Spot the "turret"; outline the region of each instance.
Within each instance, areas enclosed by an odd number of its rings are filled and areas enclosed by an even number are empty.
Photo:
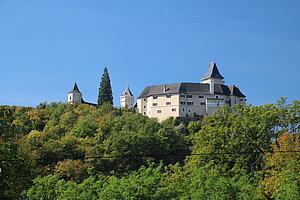
[[[127,107],[132,108],[134,105],[134,97],[131,92],[127,84],[126,87],[123,93],[120,97],[120,101],[121,107]]]
[[[80,104],[81,103],[83,103],[82,97],[82,93],[80,92],[76,83],[77,82],[75,82],[73,87],[71,91],[68,94],[68,103],[72,103],[72,104],[76,102]]]
[[[220,73],[217,67],[215,62],[211,62],[213,63],[210,63],[206,72],[202,79],[202,82],[200,83],[206,83],[210,84],[210,93],[213,94],[214,94],[215,83],[216,84],[224,84],[225,82],[223,80],[224,78]]]

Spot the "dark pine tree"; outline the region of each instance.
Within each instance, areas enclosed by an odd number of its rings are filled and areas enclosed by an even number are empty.
[[[113,104],[112,88],[111,87],[109,74],[107,69],[105,66],[104,71],[104,72],[102,76],[99,89],[98,100],[98,106],[100,106],[104,103],[107,102],[113,105]]]

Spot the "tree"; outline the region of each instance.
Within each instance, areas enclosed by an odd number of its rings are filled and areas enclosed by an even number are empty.
[[[99,89],[98,100],[98,106],[100,106],[105,102],[107,102],[113,105],[113,104],[112,88],[111,87],[109,74],[107,69],[105,66],[104,71],[104,72],[102,76]]]
[[[263,168],[264,160],[263,153],[271,149],[272,138],[276,138],[278,133],[274,131],[274,126],[276,125],[279,118],[277,108],[271,104],[272,105],[258,106],[236,106],[232,108],[234,112],[231,112],[228,107],[224,107],[216,112],[215,114],[208,116],[206,121],[199,132],[192,135],[193,145],[193,154],[203,154],[203,156],[194,157],[190,157],[190,164],[202,166],[213,160],[215,165],[221,173],[228,173],[228,175],[239,177],[244,171],[251,173],[259,171]]]
[[[85,162],[81,160],[69,160],[67,159],[63,161],[59,161],[56,165],[54,171],[54,175],[58,177],[58,178],[62,178],[66,180],[66,181],[70,181],[69,180],[74,182],[79,183],[81,182],[88,177],[88,169],[90,166],[90,164]]]
[[[300,134],[292,134],[284,133],[278,137],[278,141],[274,141],[273,148],[274,152],[266,154],[266,163],[268,168],[265,172],[263,183],[265,196],[276,199],[299,199],[300,195],[300,146]]]

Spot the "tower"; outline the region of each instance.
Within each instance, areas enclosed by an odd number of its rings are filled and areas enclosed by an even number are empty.
[[[202,82],[200,83],[208,83],[210,86],[210,93],[213,94],[214,94],[215,83],[216,84],[224,84],[225,82],[223,80],[224,78],[220,73],[217,67],[215,62],[211,62],[209,65],[207,70],[205,74],[202,79]]]
[[[123,93],[120,97],[120,101],[121,107],[127,107],[132,108],[134,105],[134,97],[131,92],[127,84],[126,87]]]
[[[76,83],[77,82],[75,82],[73,87],[71,91],[68,94],[68,103],[72,103],[72,104],[76,102],[80,104],[81,103],[83,103],[82,97],[82,93],[80,92]]]

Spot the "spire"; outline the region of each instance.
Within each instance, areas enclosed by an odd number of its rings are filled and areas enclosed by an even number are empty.
[[[68,93],[80,93],[81,95],[81,92],[80,92],[76,83],[77,82],[75,82],[73,87],[71,91]]]
[[[133,95],[130,90],[127,84],[126,87],[122,95],[123,96],[133,96]]]
[[[209,65],[207,70],[205,74],[202,79],[203,80],[209,79],[211,78],[224,79],[224,78],[220,73],[217,67],[215,62],[211,62]]]

